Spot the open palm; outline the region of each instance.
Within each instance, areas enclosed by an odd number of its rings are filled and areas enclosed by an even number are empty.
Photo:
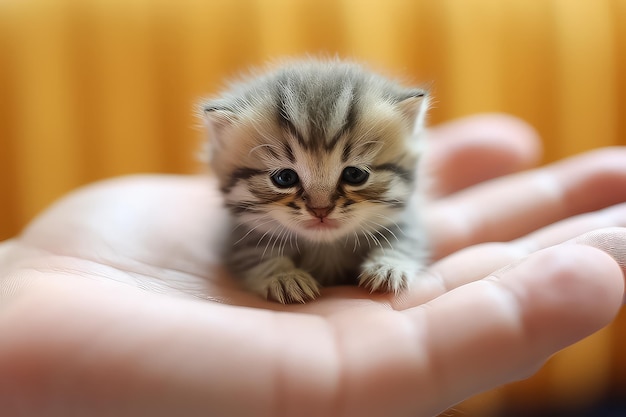
[[[228,226],[218,193],[207,176],[138,176],[111,180],[76,191],[45,211],[19,237],[0,245],[0,407],[4,415],[69,416],[208,416],[403,416],[432,415],[480,391],[529,375],[554,352],[609,323],[621,304],[626,250],[626,149],[601,150],[537,170],[514,174],[534,163],[538,152],[535,137],[523,124],[503,116],[483,116],[461,120],[433,130],[423,172],[430,198],[427,215],[436,262],[402,295],[372,294],[358,287],[325,287],[319,300],[301,305],[280,305],[244,291],[221,265],[220,251]]]

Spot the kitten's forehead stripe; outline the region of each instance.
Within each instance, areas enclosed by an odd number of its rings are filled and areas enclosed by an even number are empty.
[[[373,166],[372,169],[375,171],[390,171],[397,175],[400,178],[408,182],[412,182],[415,178],[415,173],[411,170],[406,169],[397,164],[389,163]]]
[[[247,180],[255,176],[265,174],[265,172],[261,170],[256,169],[247,167],[241,167],[234,170],[231,174],[228,182],[222,187],[222,191],[227,193],[231,191],[234,186],[241,180]]]
[[[352,146],[350,142],[347,142],[345,146],[344,147],[341,158],[341,160],[344,164],[349,158],[352,150]]]
[[[352,91],[350,94],[350,99],[348,103],[348,107],[345,113],[343,124],[339,129],[330,141],[326,144],[325,148],[329,151],[333,150],[336,146],[340,139],[346,134],[353,130],[357,120],[357,113],[356,109],[354,93]]]
[[[295,163],[297,161],[296,160],[292,147],[287,143],[283,143],[283,147],[285,154],[287,158],[291,163]]]
[[[272,148],[274,147],[268,146],[263,149],[268,153],[275,159],[279,159],[280,157],[278,153]]]
[[[258,199],[257,204],[264,204],[277,203],[279,202],[288,205],[289,201],[292,201],[292,196],[288,194],[276,192],[274,190],[265,188],[259,188],[258,186],[254,186],[251,184],[247,187],[249,193]]]
[[[281,128],[293,136],[303,148],[307,149],[308,147],[307,141],[304,140],[304,137],[301,132],[297,129],[292,120],[289,111],[288,99],[289,89],[288,85],[286,83],[280,82],[277,87],[277,120]]]
[[[312,73],[309,80],[304,80],[297,74],[286,72],[276,75],[275,97],[277,120],[280,127],[296,139],[298,143],[305,151],[332,151],[343,137],[354,128],[358,119],[356,100],[359,93],[361,80],[354,74]]]
[[[237,202],[231,202],[226,204],[228,208],[232,211],[237,214],[250,213],[261,213],[264,211],[258,207],[258,203],[246,201],[241,201]]]

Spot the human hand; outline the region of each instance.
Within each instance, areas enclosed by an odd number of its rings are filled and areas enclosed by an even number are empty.
[[[260,416],[423,416],[432,415],[478,392],[530,375],[553,353],[608,324],[621,305],[626,252],[626,149],[597,151],[533,171],[514,174],[535,162],[538,151],[533,133],[521,123],[502,116],[481,116],[458,121],[432,130],[431,150],[423,168],[438,181],[427,185],[432,198],[427,211],[436,261],[404,295],[372,294],[358,287],[325,287],[319,300],[303,305],[280,305],[247,293],[220,266],[219,248],[226,224],[219,197],[204,176],[141,176],[110,180],[74,192],[40,215],[19,237],[0,245],[0,408],[5,416]]]

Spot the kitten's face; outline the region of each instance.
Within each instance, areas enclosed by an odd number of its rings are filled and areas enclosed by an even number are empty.
[[[285,83],[274,86],[273,94],[254,96],[254,105],[241,107],[234,113],[230,110],[214,109],[213,132],[220,140],[213,146],[212,165],[219,179],[228,206],[235,215],[238,223],[243,223],[261,233],[275,234],[277,239],[303,238],[316,242],[329,242],[351,236],[377,239],[375,231],[396,222],[398,213],[403,209],[414,188],[414,175],[417,161],[415,139],[411,137],[415,105],[421,102],[421,96],[412,96],[393,101],[381,97],[381,92],[359,87],[341,80],[341,85],[329,86],[329,91],[308,91],[312,88]]]

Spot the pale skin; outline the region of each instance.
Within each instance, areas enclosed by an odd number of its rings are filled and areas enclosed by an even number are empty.
[[[600,150],[538,169],[515,173],[537,163],[539,150],[536,136],[525,124],[505,116],[487,115],[460,120],[432,129],[429,154],[422,167],[438,180],[427,185],[431,199],[427,214],[436,262],[402,295],[372,294],[359,287],[324,288],[319,299],[304,305],[280,305],[244,291],[218,266],[220,233],[224,213],[205,176],[148,176],[123,178],[93,185],[70,194],[36,218],[21,235],[0,245],[0,407],[3,416],[349,416],[431,416],[478,392],[531,375],[550,355],[610,323],[623,302],[626,249],[626,149]]]

